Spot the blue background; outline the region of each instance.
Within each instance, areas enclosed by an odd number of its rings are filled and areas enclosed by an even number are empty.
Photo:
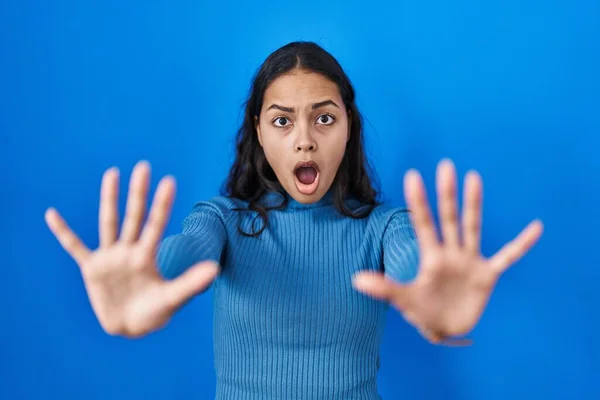
[[[474,332],[475,346],[463,350],[430,346],[391,309],[381,353],[380,390],[385,399],[433,398],[460,399],[599,398],[600,352],[597,339],[600,297],[598,246],[600,150],[600,2],[538,1],[527,0],[358,2],[338,1],[270,2],[134,1],[3,1],[0,6],[0,150],[2,194],[0,305],[0,399],[212,399],[215,392],[212,345],[212,291],[197,298],[178,313],[166,329],[135,342],[105,335],[94,318],[76,265],[60,247],[43,222],[45,208],[55,205],[90,247],[97,246],[97,211],[101,173],[116,164],[126,179],[137,159],[149,159],[153,168],[153,186],[163,174],[174,174],[178,181],[178,195],[167,234],[176,232],[195,201],[216,195],[233,156],[233,140],[252,75],[268,54],[291,40],[315,40],[338,58],[356,86],[359,106],[365,117],[368,150],[388,201],[403,205],[402,174],[410,167],[419,168],[433,194],[435,165],[441,157],[452,157],[461,176],[471,167],[481,172],[485,185],[483,251],[489,256],[514,236],[533,218],[540,217],[547,228],[539,244],[501,279],[484,316]]]

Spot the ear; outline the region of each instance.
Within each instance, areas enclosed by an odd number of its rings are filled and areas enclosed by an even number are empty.
[[[261,135],[260,126],[258,118],[258,116],[256,116],[254,117],[255,125],[255,129],[257,133],[258,140],[261,147],[263,147],[262,144],[262,139]]]

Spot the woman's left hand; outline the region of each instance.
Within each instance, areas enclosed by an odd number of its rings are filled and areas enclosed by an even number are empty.
[[[401,284],[377,272],[367,271],[354,275],[353,284],[356,289],[375,298],[387,301],[395,308],[429,340],[434,343],[469,344],[470,340],[447,341],[447,339],[468,334],[478,322],[487,304],[494,287],[501,274],[530,250],[540,237],[543,229],[542,222],[533,220],[518,236],[504,246],[493,257],[487,258],[480,254],[482,199],[482,184],[480,176],[474,171],[469,172],[465,178],[462,216],[459,221],[457,202],[457,180],[453,162],[443,159],[438,165],[436,176],[436,186],[438,197],[438,206],[442,240],[438,237],[422,179],[417,171],[411,170],[406,173],[404,181],[404,190],[419,245],[420,257],[419,273],[411,283]]]

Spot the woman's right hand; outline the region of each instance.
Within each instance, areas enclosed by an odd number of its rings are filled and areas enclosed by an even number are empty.
[[[69,227],[56,210],[50,207],[45,214],[45,219],[50,229],[61,245],[71,256],[79,266],[92,307],[103,329],[109,334],[130,337],[141,337],[164,326],[178,309],[195,295],[206,289],[218,275],[218,265],[211,261],[200,262],[172,281],[162,279],[156,264],[156,251],[170,214],[174,198],[175,182],[172,177],[164,177],[158,185],[146,223],[142,227],[145,214],[149,186],[150,166],[146,161],[137,163],[132,173],[123,225],[119,234],[118,199],[119,175],[117,168],[111,168],[104,173],[101,188],[99,215],[99,248],[94,251],[89,250]]]

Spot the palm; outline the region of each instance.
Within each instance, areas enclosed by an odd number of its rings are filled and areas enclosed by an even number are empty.
[[[92,252],[86,247],[54,209],[49,209],[45,215],[48,225],[63,247],[79,265],[91,305],[102,327],[108,333],[136,337],[154,331],[167,323],[174,311],[196,294],[205,289],[216,276],[218,270],[212,262],[199,263],[174,281],[166,281],[159,274],[155,258],[155,251],[167,221],[174,195],[174,181],[170,178],[165,178],[159,183],[147,222],[142,229],[149,178],[149,166],[145,163],[139,163],[132,174],[125,218],[119,239],[117,222],[118,176],[116,170],[108,170],[103,177],[99,217],[100,248]]]
[[[141,248],[118,246],[114,246],[107,249],[101,249],[94,253],[81,265],[81,269],[91,305],[99,319],[102,326],[107,327],[109,331],[117,331],[119,326],[131,336],[136,336],[161,326],[167,321],[170,314],[170,308],[165,298],[165,283],[159,275],[153,259],[145,257]]]
[[[456,177],[452,162],[445,161],[439,164],[437,175],[438,202],[442,239],[438,238],[422,181],[417,171],[409,171],[405,177],[405,196],[412,211],[411,215],[418,240],[421,260],[417,277],[410,284],[400,284],[378,273],[362,272],[355,277],[354,284],[357,289],[371,296],[388,301],[396,308],[432,342],[440,342],[446,337],[464,335],[471,331],[479,320],[486,306],[492,291],[500,275],[526,253],[541,235],[542,227],[540,221],[534,221],[515,238],[489,259],[480,255],[482,185],[478,175],[473,172],[468,174],[465,183],[462,219],[458,214],[456,198]]]

